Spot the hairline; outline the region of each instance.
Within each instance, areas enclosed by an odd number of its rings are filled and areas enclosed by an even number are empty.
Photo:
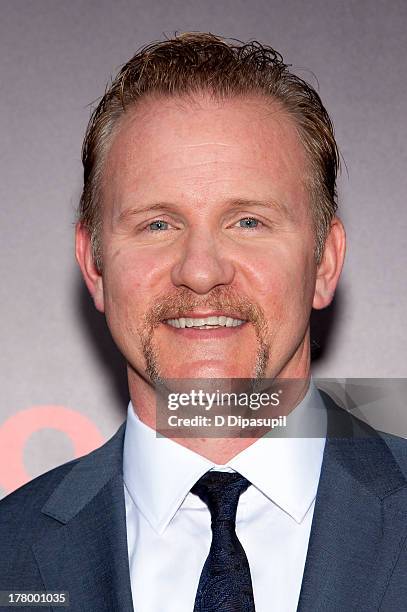
[[[207,96],[211,99],[220,102],[236,99],[264,100],[265,108],[272,107],[277,108],[291,123],[296,132],[303,149],[307,169],[302,178],[303,184],[309,197],[309,210],[313,225],[315,244],[314,253],[317,263],[321,255],[318,251],[318,225],[315,212],[320,198],[317,193],[315,162],[307,148],[306,137],[297,117],[283,100],[274,95],[258,89],[239,92],[224,92],[208,87],[198,86],[200,87],[190,87],[183,91],[168,92],[157,89],[142,93],[138,97],[124,105],[119,113],[113,114],[107,124],[107,133],[100,138],[100,151],[95,163],[93,180],[94,184],[93,195],[94,206],[93,227],[87,227],[90,234],[93,256],[99,270],[101,271],[103,266],[101,247],[103,200],[102,190],[107,159],[115,138],[128,117],[136,112],[138,106],[165,99],[185,101],[190,105],[196,102],[201,98]]]

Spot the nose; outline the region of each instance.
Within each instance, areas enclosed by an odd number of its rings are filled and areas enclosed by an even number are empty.
[[[233,263],[222,250],[221,246],[214,235],[209,231],[204,231],[202,229],[191,231],[182,246],[182,250],[177,261],[172,268],[171,277],[173,284],[178,287],[183,286],[198,294],[206,294],[216,287],[222,285],[230,285],[234,279],[235,273],[235,269]]]

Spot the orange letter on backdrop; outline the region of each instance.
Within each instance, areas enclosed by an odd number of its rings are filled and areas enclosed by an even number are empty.
[[[62,406],[46,405],[42,406],[36,406],[20,411],[9,418],[0,426],[0,485],[8,494],[31,479],[30,475],[26,472],[23,461],[24,447],[28,439],[34,432],[46,428],[51,428],[63,432],[70,438],[74,448],[74,458],[87,454],[102,444],[104,440],[96,425],[88,418],[79,412]]]

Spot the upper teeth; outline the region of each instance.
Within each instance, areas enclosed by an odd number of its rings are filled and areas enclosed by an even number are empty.
[[[238,326],[244,323],[244,320],[236,319],[230,317],[222,316],[210,316],[205,318],[184,318],[184,317],[173,319],[167,319],[166,322],[170,325],[177,328],[193,327],[216,326],[233,327]]]

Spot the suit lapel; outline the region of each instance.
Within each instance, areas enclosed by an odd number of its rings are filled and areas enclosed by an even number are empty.
[[[33,546],[33,552],[39,567],[46,590],[68,591],[71,611],[128,612],[133,610],[131,593],[128,558],[122,468],[122,451],[125,426],[123,425],[112,439],[102,447],[79,461],[54,491],[41,511],[49,517],[50,525],[47,536]]]
[[[300,597],[297,612],[328,612],[342,610],[374,611],[379,609],[402,544],[407,535],[407,493],[406,480],[387,445],[373,430],[355,425],[358,431],[348,438],[328,437],[325,449]],[[340,427],[341,431],[348,429],[349,421],[347,425]]]

